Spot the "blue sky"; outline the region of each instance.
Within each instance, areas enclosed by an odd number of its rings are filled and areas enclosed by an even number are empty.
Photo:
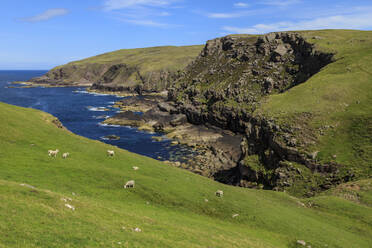
[[[265,33],[275,31],[313,29],[338,28],[372,30],[372,0],[366,0],[256,0],[239,0],[235,1],[225,0],[57,0],[0,0],[0,69],[48,69],[61,64],[106,52],[124,48],[131,48],[166,45],[181,45],[204,44],[206,40],[233,33]]]

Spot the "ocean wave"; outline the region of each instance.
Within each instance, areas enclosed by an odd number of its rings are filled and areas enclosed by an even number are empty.
[[[116,125],[103,123],[98,123],[99,126],[106,127],[122,127],[120,125]]]
[[[99,116],[93,116],[93,118],[98,119],[107,119],[111,116],[107,115],[101,115]]]
[[[92,92],[90,92],[88,93],[94,96],[110,96],[110,94],[98,93]]]
[[[97,107],[87,106],[89,107],[85,107],[90,111],[92,111],[101,112],[107,111],[109,110],[105,107]]]
[[[74,92],[76,93],[87,94],[95,96],[110,96],[110,94],[99,93],[86,91],[87,90],[75,90]]]
[[[87,94],[89,94],[89,92],[82,90],[76,90],[72,92],[76,93]]]

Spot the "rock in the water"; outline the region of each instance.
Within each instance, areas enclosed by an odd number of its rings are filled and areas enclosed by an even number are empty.
[[[108,136],[104,136],[103,139],[110,140],[120,140],[120,137],[116,135],[106,135]]]

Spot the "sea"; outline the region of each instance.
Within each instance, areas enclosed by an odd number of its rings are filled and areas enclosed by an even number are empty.
[[[26,81],[34,77],[41,76],[48,71],[19,71],[0,71],[0,101],[10,104],[28,108],[33,108],[47,112],[57,117],[68,130],[78,135],[110,144],[138,154],[164,161],[164,160],[184,162],[185,158],[192,156],[195,152],[183,145],[172,145],[170,140],[165,137],[162,141],[155,140],[152,136],[163,136],[163,133],[152,133],[141,131],[136,128],[121,126],[100,124],[105,119],[118,113],[121,110],[113,107],[114,103],[124,98],[117,96],[105,94],[88,93],[84,87],[58,87],[54,88],[46,87],[38,87],[28,88],[23,85],[13,84],[16,81]],[[120,136],[119,140],[106,139],[110,135]]]

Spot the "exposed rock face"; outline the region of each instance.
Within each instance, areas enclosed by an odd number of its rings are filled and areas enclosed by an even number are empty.
[[[185,114],[189,122],[197,125],[208,124],[242,134],[244,138],[240,144],[242,153],[238,163],[217,173],[213,176],[218,180],[227,183],[249,187],[256,187],[260,185],[264,187],[281,189],[292,186],[298,177],[304,176],[303,170],[321,174],[319,181],[310,191],[328,187],[327,185],[347,180],[347,178],[341,178],[338,174],[338,164],[321,165],[304,151],[309,142],[312,142],[311,138],[298,140],[291,127],[281,127],[273,120],[268,120],[261,116],[254,115],[255,110],[260,101],[265,95],[283,92],[303,82],[316,73],[323,67],[332,62],[333,54],[318,51],[309,43],[299,35],[294,33],[271,33],[262,37],[252,36],[229,36],[209,41],[197,59],[187,67],[185,72],[174,88],[169,91],[168,100],[174,101],[179,112]]]
[[[93,82],[99,79],[107,70],[109,66],[101,64],[92,64],[88,65],[67,65],[55,68],[44,75],[40,77],[33,78],[30,81],[35,83],[57,85],[68,85],[91,86]]]
[[[108,64],[89,64],[87,65],[68,65],[55,68],[43,76],[31,79],[30,81],[34,83],[55,85],[74,86],[72,85],[85,86],[91,86],[91,88],[95,90],[112,91],[120,91],[135,92],[139,94],[153,92],[160,92],[166,90],[172,82],[176,81],[180,76],[180,72],[172,70],[162,70],[143,73],[139,68],[125,64],[116,64],[112,65]]]
[[[105,72],[101,78],[92,85],[92,89],[104,90],[109,91],[121,91],[136,92],[141,95],[144,92],[159,92],[164,90],[168,88],[170,84],[179,78],[180,73],[176,71],[169,71],[165,70],[161,71],[154,71],[147,73],[143,74],[137,67],[129,66],[125,64],[118,64],[112,66]]]
[[[332,54],[324,53],[316,51],[311,44],[306,42],[301,36],[293,33],[272,33],[263,37],[249,36],[228,36],[209,41],[197,59],[188,67],[178,86],[168,95],[171,100],[182,99],[195,104],[208,102],[208,107],[219,101],[234,101],[238,103],[251,104],[253,109],[256,102],[264,95],[277,92],[282,92],[306,80],[326,65],[332,61]]]
[[[181,72],[200,52],[202,46],[197,45],[195,46],[183,46],[179,47],[173,46],[153,47],[133,49],[123,49],[72,62],[65,65],[54,68],[45,75],[41,77],[35,78],[29,81],[36,83],[63,86],[75,85],[84,86],[92,86],[93,90],[114,91],[130,91],[127,93],[157,92],[164,91],[172,83],[179,78]]]

